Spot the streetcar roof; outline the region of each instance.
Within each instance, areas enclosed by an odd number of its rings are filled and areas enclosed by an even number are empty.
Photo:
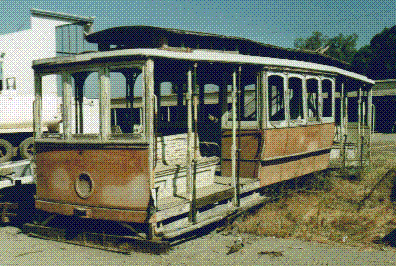
[[[318,71],[341,75],[368,83],[374,84],[375,82],[365,76],[334,66],[310,62],[280,58],[247,55],[236,53],[216,51],[212,51],[200,49],[173,50],[165,48],[138,48],[136,49],[124,49],[84,53],[76,55],[35,60],[33,62],[33,68],[38,70],[44,67],[47,71],[65,65],[84,63],[85,65],[91,63],[101,63],[116,60],[128,61],[138,58],[164,58],[187,61],[200,62],[212,62],[236,64],[249,64],[260,65],[268,67],[278,67],[293,68],[316,72]]]

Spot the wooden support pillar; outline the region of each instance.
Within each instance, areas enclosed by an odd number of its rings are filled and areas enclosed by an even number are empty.
[[[358,154],[359,158],[362,158],[362,151],[363,153],[362,147],[363,143],[362,142],[362,136],[364,136],[364,134],[362,134],[362,127],[364,127],[364,123],[362,121],[362,115],[364,118],[364,112],[362,109],[362,89],[363,88],[359,87],[358,94],[358,102],[357,100],[358,108],[358,133],[357,146]],[[362,160],[360,160],[360,167],[362,167]]]
[[[335,120],[335,112],[336,114],[335,109],[336,111],[335,104],[335,98],[336,90],[335,81],[336,80],[332,79],[332,87],[331,89],[332,97],[331,101],[332,105],[332,116]]]
[[[154,186],[155,155],[157,146],[156,141],[155,128],[156,124],[155,119],[155,113],[156,105],[154,91],[154,61],[151,59],[147,59],[142,69],[143,83],[143,99],[142,101],[144,114],[143,115],[143,125],[145,136],[148,141],[149,145],[149,150],[148,154],[149,164],[150,185],[152,198],[154,199],[154,204],[157,204],[157,192]],[[149,238],[153,236],[153,232],[155,229],[155,223],[150,223]],[[154,205],[155,209],[157,209],[157,205]]]
[[[62,119],[63,123],[63,137],[66,141],[67,140],[71,139],[72,133],[71,134],[72,124],[72,82],[70,73],[62,73],[62,78],[63,100],[63,110],[62,115],[63,115]]]
[[[190,202],[192,201],[192,156],[191,152],[193,149],[193,144],[192,146],[193,141],[192,126],[192,69],[190,68],[187,73],[187,80],[188,78],[187,85],[186,101],[187,107],[187,124],[188,128],[187,137],[187,158],[186,189],[187,196]],[[190,216],[190,220],[191,222],[191,218]]]
[[[340,107],[340,147],[340,153],[342,168],[346,167],[345,166],[345,140],[344,136],[345,132],[345,122],[344,118],[345,114],[345,98],[344,83],[341,84],[341,89],[340,102],[341,100]]]
[[[34,125],[33,123],[34,129],[34,137],[37,139],[41,138],[42,134],[42,83],[42,79],[41,75],[36,72],[35,73],[34,79],[35,85],[35,99],[33,105],[33,109]]]
[[[369,168],[371,165],[371,151],[372,135],[374,131],[373,126],[373,113],[372,94],[372,85],[370,85],[368,91],[368,100],[367,113],[368,111],[367,119],[367,123],[369,131],[368,150]]]
[[[290,99],[289,82],[288,77],[287,73],[283,75],[283,79],[284,95],[284,114],[287,125],[288,126],[290,126]]]
[[[323,103],[322,86],[322,79],[319,79],[318,82],[318,97],[317,101],[318,105],[317,107],[318,111],[317,115],[318,115],[317,119],[319,120],[317,121],[322,121],[323,113]]]
[[[102,67],[99,72],[99,77],[100,97],[99,101],[100,109],[99,107],[100,117],[100,138],[103,142],[109,139],[111,132],[111,125],[110,102],[110,76],[108,67]]]
[[[197,222],[196,189],[196,176],[198,153],[199,146],[198,145],[198,134],[197,130],[198,114],[199,94],[197,84],[197,65],[195,62],[193,69],[189,69],[188,74],[188,90],[187,94],[188,108],[188,125],[187,144],[188,148],[187,155],[188,164],[187,175],[187,193],[189,197],[190,203],[189,221],[194,224]],[[195,151],[191,154],[191,150]]]
[[[233,79],[232,100],[232,143],[231,150],[232,172],[232,176],[234,192],[233,202],[234,206],[239,206],[238,184],[237,167],[236,162],[237,164],[237,133],[237,110],[236,112],[237,106],[237,72],[238,71],[234,70],[233,75]]]
[[[261,77],[262,78],[261,81],[262,86],[261,87],[261,102],[260,106],[262,107],[261,118],[261,124],[260,128],[262,129],[266,129],[268,126],[268,115],[269,111],[268,94],[268,78],[267,71],[263,71]]]
[[[307,80],[305,75],[302,80],[302,87],[303,105],[303,113],[305,124],[308,122],[308,106],[307,89]]]

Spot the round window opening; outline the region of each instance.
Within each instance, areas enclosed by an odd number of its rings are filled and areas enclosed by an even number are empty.
[[[75,188],[77,193],[79,197],[84,198],[88,198],[91,194],[93,190],[93,182],[91,178],[88,174],[84,173],[82,173],[82,175],[81,173],[76,181],[75,186]]]

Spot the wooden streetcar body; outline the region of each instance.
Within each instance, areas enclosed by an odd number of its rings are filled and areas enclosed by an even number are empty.
[[[36,208],[50,213],[87,218],[148,225],[147,237],[160,236],[164,238],[171,238],[217,220],[239,209],[250,207],[264,200],[259,188],[328,168],[335,129],[335,103],[336,79],[353,79],[360,83],[373,83],[365,77],[340,68],[341,63],[330,58],[310,54],[311,63],[291,59],[264,57],[263,52],[279,49],[297,58],[302,57],[301,53],[275,47],[262,45],[243,39],[143,26],[112,28],[89,36],[87,41],[98,42],[100,51],[68,57],[38,60],[33,63],[36,75],[35,134],[37,177]],[[63,131],[59,134],[43,134],[41,127],[41,78],[50,74],[61,74],[63,87]],[[83,114],[77,107],[72,115],[73,85],[75,106],[81,105],[85,80],[90,72],[97,73],[100,101],[100,125],[96,134],[86,134],[77,125],[82,124]],[[112,77],[113,73],[121,73],[125,79],[126,92],[123,100],[112,98],[112,86],[118,85]],[[148,40],[134,40],[125,33],[148,33]],[[208,50],[198,46],[205,40],[211,40],[214,48]],[[237,53],[246,50],[250,45],[253,51],[251,55]],[[317,64],[318,57],[331,65]],[[71,130],[71,123],[76,123],[76,133]],[[194,41],[197,48],[186,48]],[[215,47],[222,42],[225,49]],[[141,83],[136,82],[138,75]]]

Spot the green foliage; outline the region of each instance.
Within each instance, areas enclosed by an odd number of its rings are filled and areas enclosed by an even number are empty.
[[[371,66],[373,52],[370,45],[365,45],[358,50],[353,59],[351,62],[351,70],[355,72],[367,75]]]
[[[370,46],[372,50],[372,62],[368,70],[368,75],[373,78],[378,79],[386,79],[395,78],[396,74],[396,26],[390,28],[386,28],[380,33],[375,35],[370,42]]]
[[[358,38],[357,34],[348,35],[344,36],[344,35],[340,33],[339,35],[332,38],[328,40],[327,45],[331,47],[325,52],[328,55],[343,61],[347,62],[351,62],[353,58],[357,51],[356,47],[356,43]]]
[[[303,38],[297,38],[294,43],[295,47],[300,49],[320,52],[346,62],[351,62],[354,56],[357,51],[356,46],[356,42],[358,38],[357,34],[347,35],[340,34],[332,38],[330,38],[317,31],[314,31],[311,36],[305,39]]]
[[[297,48],[306,50],[310,50],[314,51],[320,48],[322,48],[327,44],[329,37],[325,36],[320,32],[316,31],[314,31],[311,36],[306,39],[302,38],[297,38],[294,43],[294,46]]]

